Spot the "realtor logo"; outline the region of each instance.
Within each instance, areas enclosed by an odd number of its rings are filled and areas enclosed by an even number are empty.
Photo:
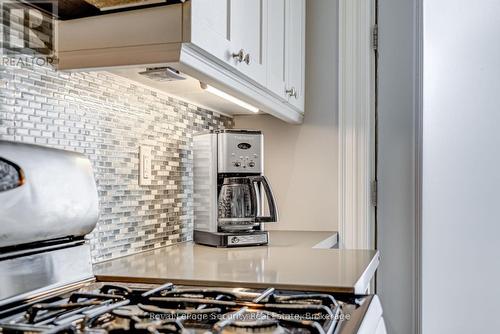
[[[1,35],[0,38],[0,45],[3,56],[14,57],[24,56],[45,57],[53,57],[54,53],[54,38],[55,22],[54,18],[57,14],[57,1],[26,1],[0,0],[0,7],[2,14],[0,18]]]

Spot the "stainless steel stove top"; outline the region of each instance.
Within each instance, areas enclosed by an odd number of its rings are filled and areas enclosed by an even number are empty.
[[[226,334],[237,333],[315,333],[319,334],[356,333],[351,330],[359,327],[358,323],[363,317],[371,297],[336,296],[328,294],[302,293],[269,289],[263,291],[229,288],[208,288],[177,286],[169,283],[161,286],[141,284],[109,283],[92,283],[73,291],[34,300],[29,300],[6,306],[0,309],[0,333],[103,333],[222,333]]]

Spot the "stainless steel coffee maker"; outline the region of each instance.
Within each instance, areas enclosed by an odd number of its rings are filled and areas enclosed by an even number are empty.
[[[263,230],[262,223],[276,222],[278,218],[276,203],[271,188],[267,179],[263,174],[263,136],[260,131],[246,130],[220,130],[194,136],[194,242],[201,244],[219,247],[228,247],[258,245],[268,244],[268,233]]]

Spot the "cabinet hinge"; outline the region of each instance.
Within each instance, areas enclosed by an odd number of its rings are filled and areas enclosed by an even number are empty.
[[[375,207],[377,206],[378,194],[378,184],[376,180],[374,181],[372,181],[371,188],[371,201],[373,206]]]
[[[378,26],[379,25],[375,24],[372,29],[372,48],[375,50],[379,49],[378,48],[379,34],[378,30]]]

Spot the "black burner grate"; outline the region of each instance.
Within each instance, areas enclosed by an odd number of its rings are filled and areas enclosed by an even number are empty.
[[[161,333],[179,333],[203,334],[211,332],[228,334],[252,332],[282,334],[288,333],[299,334],[333,334],[339,324],[341,308],[333,296],[326,294],[293,294],[268,289],[261,293],[227,289],[192,288],[178,287],[168,283],[153,289],[137,288],[121,284],[105,284],[96,289],[78,291],[49,302],[38,303],[31,306],[25,311],[1,320],[0,326],[2,334],[15,333],[53,333],[57,334],[72,333],[78,334]]]

